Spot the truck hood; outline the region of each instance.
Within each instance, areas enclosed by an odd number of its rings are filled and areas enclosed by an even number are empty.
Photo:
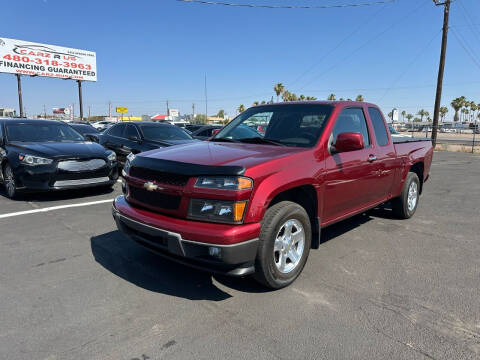
[[[95,157],[104,158],[106,150],[103,146],[93,142],[48,142],[42,143],[14,142],[10,142],[8,146],[15,147],[17,152],[24,152],[27,154],[35,155],[50,158],[88,158]]]
[[[211,166],[239,166],[247,168],[275,159],[284,157],[307,150],[303,148],[239,143],[224,143],[208,141],[200,141],[180,146],[176,146],[152,150],[141,154],[143,156],[153,159],[158,159],[186,163]]]

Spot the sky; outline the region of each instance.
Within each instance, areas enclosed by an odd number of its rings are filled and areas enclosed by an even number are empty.
[[[254,101],[277,99],[272,88],[279,81],[290,91],[324,100],[332,92],[338,97],[354,98],[361,93],[367,101],[378,104],[386,114],[394,108],[414,114],[422,108],[433,114],[434,97],[440,50],[443,7],[437,6],[430,0],[401,0],[373,6],[321,9],[270,9],[207,5],[169,0],[103,1],[18,0],[2,2],[1,37],[96,51],[98,82],[83,82],[84,114],[90,109],[92,115],[107,114],[109,100],[114,106],[128,106],[130,115],[166,113],[166,100],[171,108],[179,109],[182,114],[191,114],[193,102],[197,113],[205,113],[205,75],[207,79],[208,112],[211,116],[221,109],[233,117],[239,105],[251,106]],[[449,105],[452,99],[462,95],[480,104],[480,21],[476,15],[480,13],[480,0],[456,0],[452,5],[449,37],[442,104],[449,106],[447,120],[453,116],[453,110]],[[64,107],[74,103],[78,110],[78,93],[75,81],[23,76],[22,80],[23,100],[27,116],[43,113],[44,104],[49,114],[53,107]],[[239,4],[308,5],[326,5],[369,2],[371,0],[227,0]],[[0,74],[0,107],[18,108],[16,77],[11,74]],[[471,55],[463,48],[458,39],[470,51]]]

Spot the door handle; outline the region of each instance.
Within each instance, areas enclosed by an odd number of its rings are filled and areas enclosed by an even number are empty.
[[[368,160],[369,162],[373,162],[377,160],[377,157],[374,155],[369,155]]]

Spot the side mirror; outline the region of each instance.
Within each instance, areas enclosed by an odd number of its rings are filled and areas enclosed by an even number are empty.
[[[344,152],[349,152],[364,149],[364,143],[362,133],[346,132],[344,133],[340,133],[337,137],[335,144],[333,144],[335,152],[339,153]]]
[[[86,133],[85,138],[88,140],[92,142],[94,142],[99,143],[99,139],[96,135],[92,134],[87,134]]]
[[[139,143],[141,143],[141,139],[137,136],[130,136],[129,135],[128,140],[133,141]]]

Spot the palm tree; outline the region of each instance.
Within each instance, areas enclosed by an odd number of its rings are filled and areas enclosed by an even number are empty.
[[[302,93],[299,97],[299,100],[302,101],[306,100],[306,98]]]
[[[406,111],[404,109],[401,113],[402,117],[402,122],[405,122]]]
[[[266,102],[264,99],[261,103],[262,105],[267,103]]]
[[[390,120],[393,120],[393,111],[392,111],[387,114],[387,115]]]
[[[281,94],[282,96],[285,91],[285,88],[283,84],[281,83],[277,83],[273,88],[276,94],[277,98],[277,102],[279,101],[279,97]]]
[[[259,101],[254,101],[253,104],[253,106],[258,106],[259,105]]]
[[[444,122],[445,117],[448,112],[448,108],[446,106],[442,106],[439,111],[441,116],[441,121]]]
[[[455,123],[459,121],[459,112],[463,106],[466,100],[467,99],[463,96],[462,96],[458,98],[457,98],[452,101],[450,105],[454,108],[455,112],[454,119]]]
[[[239,113],[243,113],[245,111],[245,107],[242,103],[237,109],[237,110]]]
[[[414,119],[414,115],[410,114],[407,114],[406,117],[408,122],[410,122],[413,117]]]
[[[332,101],[336,100],[336,98],[335,93],[334,95],[333,93],[329,95],[327,99],[328,100]]]
[[[284,102],[289,101],[290,101],[290,98],[291,94],[288,90],[284,90],[282,94],[282,99]]]
[[[422,109],[418,111],[417,115],[421,116],[420,117],[420,121],[423,122],[423,118],[424,116],[428,116],[429,115],[427,111],[423,109]]]
[[[364,102],[365,101],[363,95],[359,94],[358,96],[357,94],[356,101],[360,102]]]
[[[306,100],[313,101],[317,100],[317,98],[313,96],[308,96],[307,95]]]
[[[297,101],[298,99],[297,95],[294,93],[290,93],[289,101]]]

